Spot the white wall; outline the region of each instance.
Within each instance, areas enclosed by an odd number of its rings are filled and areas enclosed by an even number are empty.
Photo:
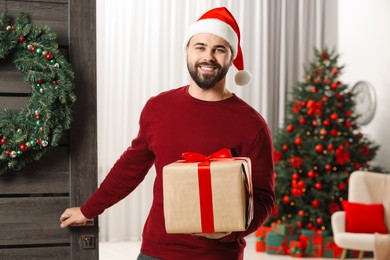
[[[363,133],[381,147],[375,160],[372,164],[384,167],[388,172],[390,169],[390,140],[389,136],[390,130],[390,115],[389,111],[390,105],[390,0],[340,0],[338,3],[338,50],[341,55],[340,59],[340,63],[346,65],[342,78],[343,82],[348,84],[352,87],[357,81],[365,80],[371,83],[375,88],[377,99],[376,113],[372,121],[361,129]]]

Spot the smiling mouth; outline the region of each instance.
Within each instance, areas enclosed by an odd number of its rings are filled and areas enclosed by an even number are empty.
[[[201,65],[199,66],[198,66],[202,71],[207,72],[212,72],[216,70],[217,68],[214,66],[209,66]]]

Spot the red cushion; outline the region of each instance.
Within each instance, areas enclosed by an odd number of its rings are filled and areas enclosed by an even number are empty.
[[[376,233],[374,232],[385,234],[389,233],[385,224],[384,217],[384,209],[383,204],[367,204],[343,201],[343,207],[346,214],[346,232],[359,233]]]

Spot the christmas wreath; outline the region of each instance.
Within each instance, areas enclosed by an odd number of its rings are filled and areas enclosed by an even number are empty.
[[[58,45],[56,41],[56,35],[49,27],[30,24],[26,14],[20,13],[12,25],[10,17],[0,11],[0,61],[9,57],[17,68],[23,75],[23,79],[31,85],[31,94],[27,105],[18,112],[11,111],[7,108],[0,112],[0,175],[10,170],[18,170],[30,162],[38,160],[45,154],[50,147],[57,146],[64,130],[69,129],[71,121],[71,105],[75,102],[76,98],[73,92],[73,84],[74,74],[71,66],[58,49]]]

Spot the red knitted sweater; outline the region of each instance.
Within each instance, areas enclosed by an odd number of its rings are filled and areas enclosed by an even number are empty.
[[[272,155],[272,142],[269,129],[265,121],[257,112],[241,99],[234,95],[228,99],[214,102],[198,100],[190,96],[186,86],[159,94],[148,101],[141,114],[139,132],[129,148],[122,154],[98,189],[81,208],[83,214],[88,218],[93,218],[131,193],[142,181],[150,168],[154,164],[156,168],[156,175],[153,192],[154,197],[151,209],[144,227],[141,250],[144,254],[163,259],[191,259],[212,260],[243,259],[243,251],[246,244],[244,237],[253,232],[262,224],[271,213],[275,202],[274,183],[274,173]],[[189,151],[202,153],[208,155],[222,148],[229,148],[234,156],[250,157],[252,164],[252,174],[254,194],[254,218],[246,232],[235,232],[221,239],[214,240],[185,234],[167,234],[164,225],[162,189],[162,168],[166,165],[180,159],[183,152]]]

